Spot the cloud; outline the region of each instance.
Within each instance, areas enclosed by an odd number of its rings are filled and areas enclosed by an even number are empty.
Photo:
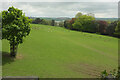
[[[95,17],[117,17],[118,13],[118,7],[117,2],[12,2],[14,3],[7,2],[3,2],[4,5],[1,7],[3,7],[3,11],[4,10],[8,9],[9,6],[15,6],[17,8],[21,9],[25,12],[27,16],[33,16],[48,17],[74,17],[77,12],[82,12],[83,14],[88,13],[93,13],[97,16]]]

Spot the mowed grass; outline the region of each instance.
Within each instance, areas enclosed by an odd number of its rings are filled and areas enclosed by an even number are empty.
[[[105,70],[109,71],[115,69],[117,69],[118,63],[118,39],[116,38],[100,35],[87,33],[74,31],[69,30],[59,27],[44,25],[32,24],[31,27],[32,29],[30,35],[24,39],[24,43],[19,45],[17,58],[13,59],[8,56],[9,52],[9,45],[8,41],[4,40],[2,42],[3,62],[3,76],[37,76],[41,78],[88,78],[99,77],[101,71]]]

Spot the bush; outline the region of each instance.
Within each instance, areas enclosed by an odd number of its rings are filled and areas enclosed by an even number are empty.
[[[118,67],[118,70],[114,69],[112,71],[111,70],[109,74],[105,69],[102,73],[101,71],[101,78],[115,78],[115,80],[120,80],[120,67]]]

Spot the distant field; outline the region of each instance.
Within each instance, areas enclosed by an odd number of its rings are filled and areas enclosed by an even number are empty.
[[[16,59],[14,60],[7,55],[9,52],[9,43],[5,40],[2,41],[3,61],[3,76],[37,76],[41,78],[83,78],[98,77],[99,74],[104,70],[112,70],[118,66],[118,40],[117,38],[109,37],[101,35],[87,33],[74,31],[69,30],[59,27],[43,25],[32,24],[32,29],[30,35],[24,39],[24,43],[19,46],[18,51],[18,55]]]

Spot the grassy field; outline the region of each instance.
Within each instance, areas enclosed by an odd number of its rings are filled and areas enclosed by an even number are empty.
[[[109,37],[101,35],[87,33],[81,32],[73,31],[58,27],[52,26],[42,25],[32,24],[32,29],[30,35],[24,39],[24,43],[19,45],[17,58],[15,59],[10,58],[8,54],[9,54],[9,45],[8,41],[4,40],[2,42],[3,62],[3,76],[37,76],[41,78],[83,78],[98,77],[101,72],[101,71],[105,70],[105,69],[109,71],[115,68],[117,68],[118,64],[118,40],[117,38]]]

